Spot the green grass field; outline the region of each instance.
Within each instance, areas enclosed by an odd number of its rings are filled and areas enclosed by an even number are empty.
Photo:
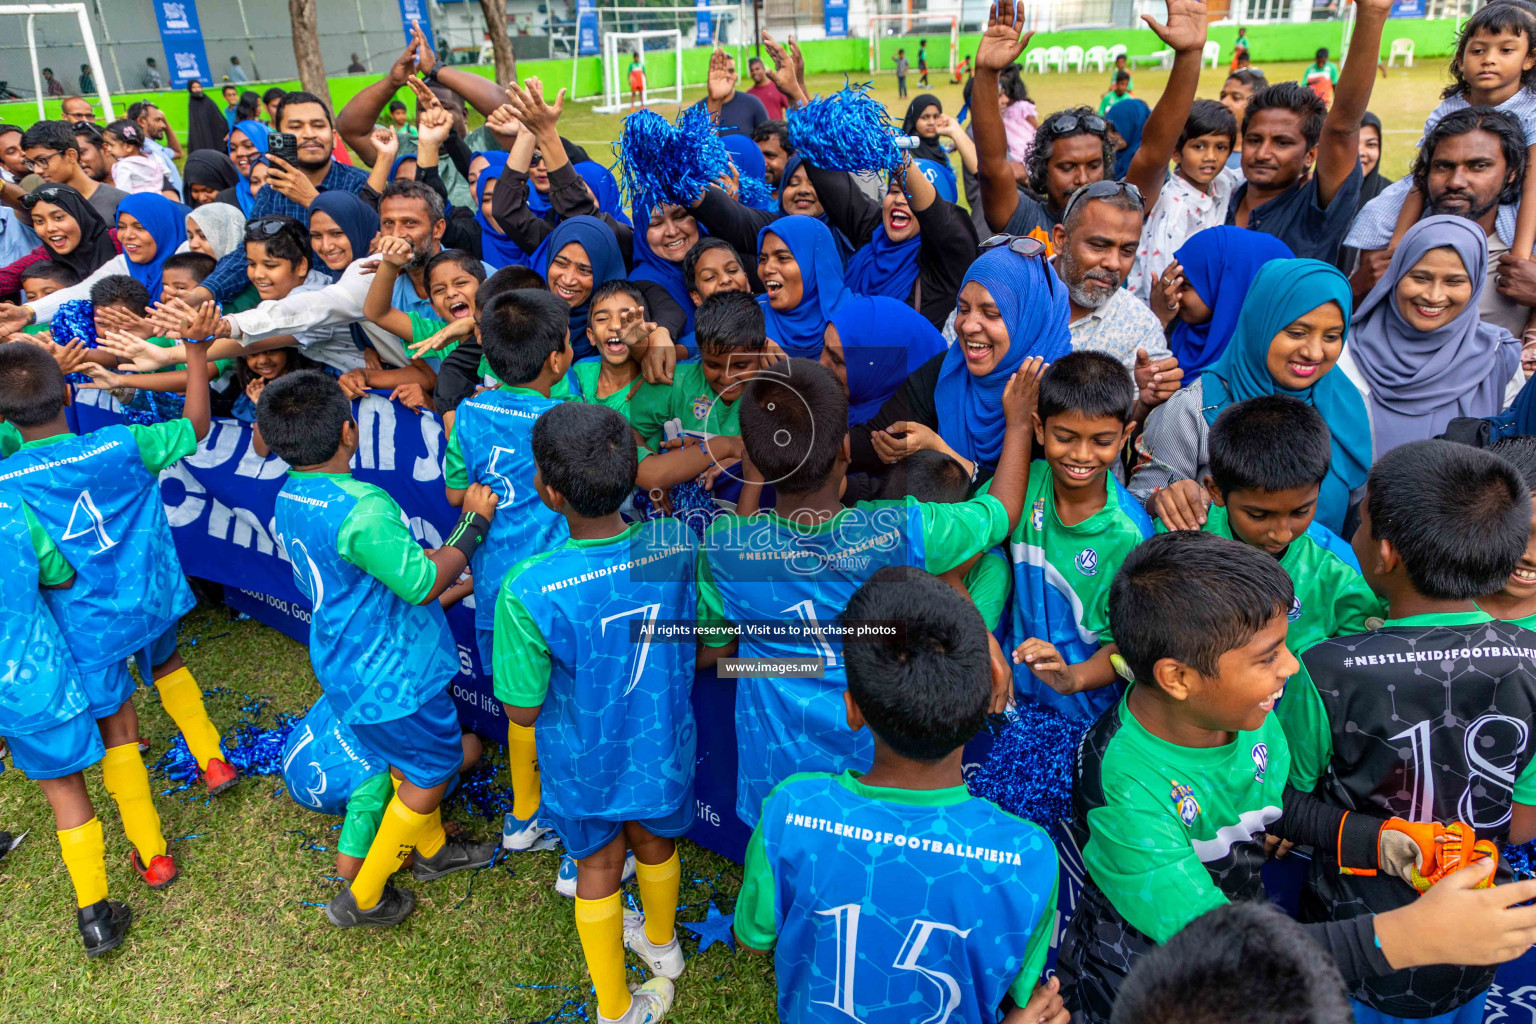
[[[0,775],[0,827],[32,835],[0,864],[0,1019],[17,1024],[89,1021],[225,1024],[286,1021],[348,1024],[573,1021],[589,993],[569,904],[550,889],[558,864],[554,853],[519,856],[485,871],[418,886],[419,910],[405,926],[382,934],[335,931],[317,906],[336,892],[333,861],[331,821],[296,807],[273,777],[250,778],[212,804],[195,789],[171,792],[157,800],[170,835],[184,876],[166,893],[150,893],[131,873],[118,819],[94,769],[86,774],[107,833],[111,894],[132,904],[137,918],[126,946],[101,962],[85,961],[74,929],[72,892],[58,853],[51,814],[38,789],[13,770]],[[253,719],[267,725],[276,713],[304,711],[319,693],[303,647],[249,619],[232,623],[223,609],[201,608],[183,624],[182,653],[206,690],[211,717],[222,728]],[[674,1019],[685,1024],[731,1024],[775,1019],[771,962],[717,945],[694,960],[681,981]],[[1379,79],[1372,105],[1387,127],[1385,171],[1395,178],[1406,169],[1425,114],[1433,107],[1444,79],[1438,62]],[[728,913],[741,876],[735,866],[684,842],[684,920],[703,920],[710,899]],[[1105,75],[1038,76],[1029,85],[1041,112],[1096,99]],[[602,158],[620,120],[576,105],[566,113],[563,131]],[[175,735],[153,692],[141,688],[137,701],[154,762]],[[1138,70],[1137,94],[1155,98],[1166,75]],[[932,90],[952,113],[960,107],[960,88],[946,84]],[[894,78],[883,76],[875,93],[898,114]],[[457,815],[473,833],[488,839],[499,825]],[[1207,70],[1200,95],[1215,97],[1225,74]],[[823,76],[810,84],[823,94],[840,87],[842,78]],[[1300,73],[1301,65],[1269,67],[1274,80]],[[491,745],[486,756],[500,762],[503,750]],[[684,947],[693,954],[695,940],[684,930]],[[161,776],[156,791],[175,785]]]

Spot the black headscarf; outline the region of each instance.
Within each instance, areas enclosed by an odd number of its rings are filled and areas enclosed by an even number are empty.
[[[191,187],[196,184],[221,192],[226,189],[233,189],[239,180],[238,168],[223,151],[205,149],[190,152],[186,160],[183,171],[184,188],[183,194],[186,204],[190,206],[198,205],[192,200]]]
[[[1357,204],[1357,212],[1393,182],[1381,175],[1381,160],[1379,156],[1376,168],[1362,180],[1359,200]],[[1366,127],[1374,127],[1381,143],[1384,148],[1384,134],[1379,116],[1367,111],[1362,117],[1362,130]]]
[[[44,238],[42,243],[52,261],[68,266],[74,271],[80,280],[84,280],[120,252],[111,238],[108,225],[96,210],[73,187],[57,184],[47,184],[22,198],[22,206],[29,211],[40,201],[64,209],[78,224],[81,234],[80,242],[72,251],[62,254],[53,250]]]
[[[903,135],[919,137],[919,145],[910,153],[913,159],[924,158],[948,165],[948,157],[941,145],[938,137],[924,138],[917,135],[916,126],[919,118],[928,107],[937,107],[942,114],[942,104],[938,98],[930,94],[920,94],[911,101],[902,124]]]
[[[189,86],[188,101],[188,129],[186,143],[188,152],[205,149],[223,150],[229,129],[228,121],[216,101],[205,93],[192,94]]]

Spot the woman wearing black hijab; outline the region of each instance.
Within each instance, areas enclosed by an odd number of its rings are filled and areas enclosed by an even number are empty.
[[[938,98],[930,94],[920,94],[911,101],[902,124],[902,133],[907,136],[916,136],[920,142],[911,153],[914,159],[927,159],[948,166],[948,156],[939,141],[938,119],[942,114],[942,105]]]
[[[238,169],[229,156],[220,151],[203,149],[190,152],[183,168],[184,200],[188,206],[195,207],[222,200],[227,189],[231,205],[239,206],[234,196],[234,191],[239,179]]]
[[[23,214],[43,243],[26,256],[0,269],[0,294],[9,294],[18,290],[29,266],[47,260],[66,266],[82,281],[120,253],[115,230],[110,228],[95,209],[75,190],[67,185],[47,184],[21,198]]]
[[[1359,144],[1363,178],[1356,213],[1393,182],[1381,174],[1381,163],[1383,138],[1382,124],[1378,116],[1368,111],[1362,117]]]
[[[227,119],[215,100],[204,93],[200,82],[193,80],[188,83],[188,103],[187,107],[188,125],[186,144],[188,152],[207,149],[223,151],[229,130]]]

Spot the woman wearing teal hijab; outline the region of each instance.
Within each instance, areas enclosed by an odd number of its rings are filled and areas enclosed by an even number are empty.
[[[1312,259],[1270,261],[1256,274],[1226,350],[1197,380],[1151,414],[1137,446],[1142,460],[1129,485],[1170,528],[1199,528],[1210,500],[1203,485],[1209,471],[1208,427],[1227,405],[1265,395],[1286,395],[1316,407],[1332,432],[1332,462],[1317,499],[1316,521],[1341,534],[1348,511],[1365,483],[1372,457],[1371,427],[1363,395],[1342,371],[1334,370],[1348,333],[1353,304],[1348,282],[1336,268]]]

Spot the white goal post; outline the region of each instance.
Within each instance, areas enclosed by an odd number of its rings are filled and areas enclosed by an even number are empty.
[[[651,63],[643,57],[646,70],[646,85],[642,92],[642,104],[660,102],[681,105],[683,81],[682,35],[679,29],[627,32],[611,31],[602,35],[604,96],[601,103],[592,109],[597,113],[620,113],[630,109],[631,92],[628,81],[629,62],[636,51],[646,55],[645,40],[667,38],[675,68],[672,84],[654,90],[649,86]],[[661,50],[649,51],[660,54]]]
[[[0,5],[0,15],[16,15],[25,17],[25,27],[39,119],[46,118],[44,106],[46,95],[38,55],[35,27],[36,15],[74,15],[78,20],[84,48],[97,88],[97,95],[101,103],[103,123],[114,119],[114,113],[86,4],[82,3],[26,4]]]
[[[959,17],[953,14],[916,12],[901,14],[870,14],[868,21],[869,59],[869,74],[893,71],[894,54],[883,61],[882,56],[883,26],[893,22],[899,23],[898,32],[891,41],[912,51],[908,57],[915,75],[917,69],[916,50],[911,43],[913,22],[923,25],[940,26],[947,21],[949,38],[947,72],[952,74],[959,64]],[[936,64],[930,64],[930,73],[938,68]]]

